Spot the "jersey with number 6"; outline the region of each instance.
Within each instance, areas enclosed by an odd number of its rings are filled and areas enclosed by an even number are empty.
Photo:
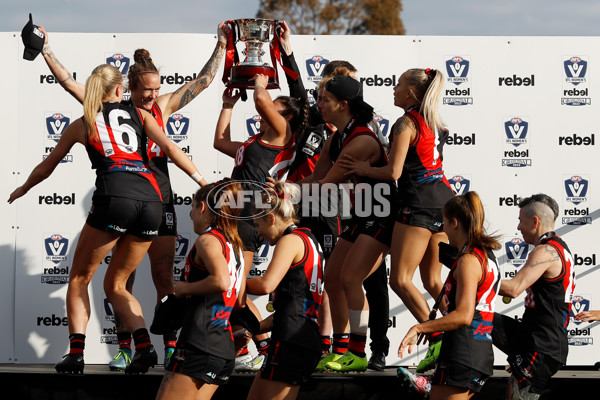
[[[93,138],[89,136],[86,147],[93,169],[96,169],[96,188],[94,195],[114,196],[146,201],[162,201],[161,193],[154,174],[149,168],[146,150],[147,137],[144,132],[143,121],[137,108],[112,102],[103,103],[103,111],[98,113],[95,120],[96,131],[97,135]]]
[[[409,146],[401,175],[398,181],[398,189],[402,206],[407,206],[423,208],[440,208],[454,195],[444,174],[442,163],[442,153],[445,137],[441,139],[430,128],[423,117],[416,108],[410,107],[403,116],[413,121],[416,131],[416,136],[414,140]]]

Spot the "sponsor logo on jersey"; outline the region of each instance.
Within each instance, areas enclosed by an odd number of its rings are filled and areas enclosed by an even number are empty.
[[[564,181],[564,186],[565,194],[563,208],[564,217],[562,219],[563,224],[570,225],[577,225],[592,224],[592,217],[590,216],[589,207],[584,207],[584,204],[588,204],[589,199],[588,198],[589,178],[586,176],[573,175],[575,176],[566,177]]]
[[[487,321],[480,319],[473,319],[472,323],[473,329],[473,338],[476,340],[492,341],[492,332],[493,326],[491,321]]]
[[[580,106],[591,105],[591,97],[589,97],[589,88],[587,76],[588,68],[588,62],[579,56],[572,56],[563,61],[564,73],[563,90],[561,100],[561,105],[572,106]]]
[[[229,326],[229,318],[231,314],[232,308],[226,306],[215,304],[213,306],[212,313],[211,324],[219,326],[226,328]]]
[[[261,124],[261,119],[260,115],[254,115],[249,118],[246,119],[246,124],[248,136],[251,137],[259,133]]]
[[[118,69],[121,74],[126,78],[128,71],[130,64],[130,58],[123,54],[119,53],[115,53],[106,57],[106,63],[113,66]]]
[[[166,124],[168,138],[169,137],[173,142],[178,143],[189,138],[187,135],[190,124],[190,118],[185,116],[190,114],[175,113],[169,118]]]
[[[456,85],[450,89],[446,89],[443,98],[443,104],[455,106],[473,105],[473,99],[471,96],[471,88],[469,76],[470,62],[462,56],[453,56],[446,59],[445,64],[446,67],[447,81]]]
[[[322,74],[325,67],[330,61],[324,58],[325,57],[318,55],[313,56],[313,57],[306,60],[306,68],[308,76],[307,79],[310,82],[319,82],[322,78]]]
[[[375,114],[373,118],[373,121],[378,124],[378,126],[384,138],[385,138],[387,142],[389,139],[390,123],[389,119],[383,116]]]
[[[532,161],[530,157],[528,139],[529,127],[529,123],[521,117],[514,117],[504,122],[504,134],[505,138],[504,142],[503,151],[502,166],[515,167],[523,167],[532,165]]]
[[[470,186],[471,182],[469,177],[461,175],[456,175],[447,180],[450,184],[452,190],[455,195],[461,195],[466,193],[470,190]]]
[[[579,325],[584,321],[578,321],[574,319],[574,315],[590,310],[590,296],[588,295],[582,296],[584,295],[576,295],[572,296],[571,309],[569,313],[570,319],[573,322],[577,325]]]

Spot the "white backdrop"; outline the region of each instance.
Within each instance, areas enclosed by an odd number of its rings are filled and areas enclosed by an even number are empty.
[[[329,60],[346,59],[353,63],[364,80],[365,100],[374,106],[384,134],[403,111],[393,106],[392,88],[403,71],[414,66],[441,69],[447,78],[441,110],[452,135],[444,151],[445,172],[456,191],[477,190],[485,204],[490,230],[501,234],[506,247],[497,253],[504,277],[510,277],[522,264],[528,250],[516,229],[518,212],[517,198],[544,191],[556,199],[562,211],[556,228],[569,245],[576,260],[577,285],[574,306],[577,310],[599,307],[593,299],[600,294],[596,283],[600,276],[594,239],[600,237],[597,225],[598,203],[593,191],[594,158],[598,157],[597,106],[591,85],[600,65],[593,62],[600,54],[600,38],[530,37],[294,36],[293,45],[306,89],[312,89],[323,67]],[[94,177],[83,147],[79,146],[59,165],[53,175],[13,205],[2,203],[0,217],[4,225],[0,233],[0,294],[2,300],[0,333],[7,344],[0,348],[0,363],[54,363],[68,350],[65,303],[66,281],[77,238],[91,203]],[[52,149],[65,126],[82,114],[82,107],[54,82],[40,55],[33,63],[22,59],[23,46],[18,33],[0,33],[0,42],[5,61],[0,65],[4,95],[0,102],[7,115],[4,135],[5,147],[0,194],[5,198]],[[199,72],[214,48],[216,36],[200,34],[51,34],[51,44],[60,61],[83,83],[95,65],[118,60],[125,74],[136,47],[147,47],[164,78],[161,93],[175,91],[187,77]],[[179,123],[167,132],[191,157],[209,182],[231,174],[232,160],[212,148],[213,135],[221,103],[222,84],[220,71],[211,86],[178,114]],[[86,358],[87,363],[107,363],[116,349],[111,309],[101,289],[106,262],[102,263],[89,288],[94,308],[87,333]],[[173,269],[177,276],[194,235],[188,216],[194,183],[174,167],[171,172],[179,220],[178,260]],[[571,324],[569,365],[591,365],[600,360],[597,324]],[[421,359],[426,348],[400,361],[395,354],[399,341],[415,320],[390,289],[391,311],[389,336],[392,343],[387,365],[414,365]],[[147,319],[151,318],[156,297],[146,259],[140,266],[134,292],[143,305]],[[234,140],[245,140],[255,126],[252,101],[237,105],[233,114],[232,133]],[[514,316],[523,314],[523,302],[521,297],[507,306],[499,302],[498,310]],[[495,364],[504,365],[505,357],[497,351]],[[272,96],[288,93],[286,89],[271,91]],[[266,299],[260,298],[259,309],[265,310]],[[268,260],[260,251],[256,261]],[[159,336],[151,339],[161,348]],[[267,264],[258,262],[257,269],[264,269]]]

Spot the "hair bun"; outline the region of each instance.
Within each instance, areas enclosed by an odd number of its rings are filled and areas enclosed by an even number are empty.
[[[137,49],[134,54],[134,61],[136,62],[140,62],[144,60],[151,60],[149,61],[153,60],[151,59],[149,51],[145,49]]]

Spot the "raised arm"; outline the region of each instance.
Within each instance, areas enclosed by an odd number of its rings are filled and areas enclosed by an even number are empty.
[[[267,75],[261,74],[257,74],[250,80],[253,80],[255,85],[253,96],[255,107],[263,122],[267,124],[271,128],[274,135],[280,138],[283,138],[289,134],[291,136],[286,119],[282,116],[276,108],[274,103],[266,87],[268,84],[268,79]]]
[[[226,88],[222,96],[223,100],[222,109],[219,116],[215,130],[213,145],[215,149],[233,158],[234,158],[238,148],[244,143],[237,141],[232,141],[231,138],[230,126],[233,109],[238,100],[241,96],[241,91],[236,89]]]
[[[173,142],[167,137],[152,115],[146,111],[141,109],[137,109],[141,112],[144,122],[144,129],[148,137],[160,147],[175,164],[179,168],[186,173],[196,182],[201,186],[207,185],[207,183],[199,172],[194,164],[186,154]]]
[[[38,28],[44,33],[45,37],[44,46],[42,50],[42,54],[47,65],[58,83],[79,102],[83,104],[83,100],[85,93],[85,85],[74,80],[71,74],[57,58],[49,44],[48,34],[42,26]]]
[[[285,74],[291,97],[308,99],[305,88],[301,79],[300,72],[294,57],[291,45],[290,36],[291,31],[288,25],[285,21],[280,22],[281,32],[281,45],[283,50],[282,57],[282,63],[287,68],[298,74],[298,78],[295,80],[287,74]]]
[[[156,101],[160,108],[164,111],[164,115],[168,116],[187,105],[199,94],[210,85],[214,78],[219,67],[227,46],[227,35],[230,28],[228,24],[221,22],[218,27],[217,33],[218,35],[218,41],[211,56],[195,79],[186,83],[174,92],[165,94],[158,97]]]
[[[82,119],[78,119],[68,126],[62,135],[57,145],[47,157],[39,164],[34,168],[23,185],[14,190],[7,201],[10,203],[24,195],[33,187],[49,177],[53,172],[56,167],[72,148],[75,143],[79,142],[85,144],[85,128]]]

